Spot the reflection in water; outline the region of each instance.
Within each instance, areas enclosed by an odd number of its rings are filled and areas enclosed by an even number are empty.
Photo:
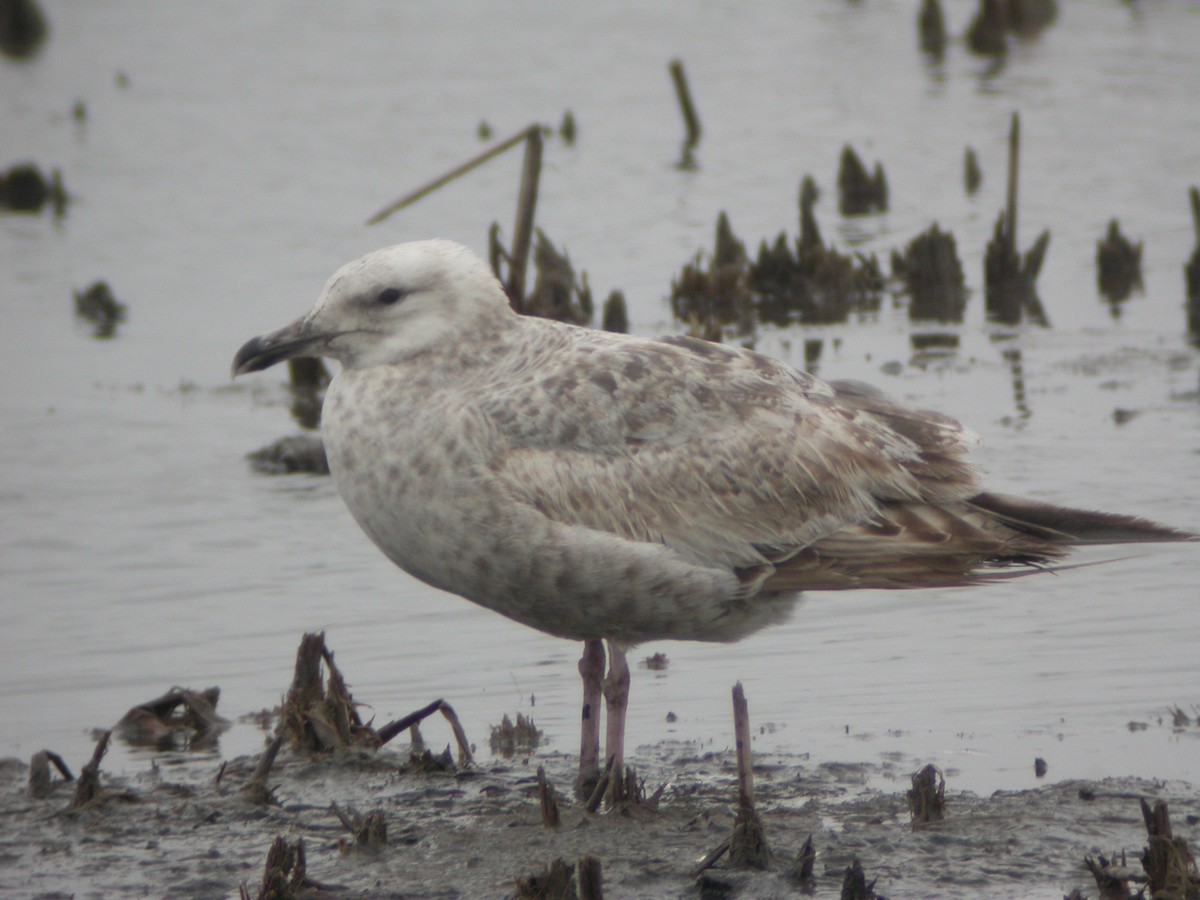
[[[932,363],[942,362],[952,359],[957,355],[960,344],[960,337],[957,333],[949,332],[915,332],[910,335],[910,340],[913,352],[910,364],[918,368],[924,369]]]
[[[1003,357],[1009,365],[1012,387],[1014,405],[1020,419],[1027,419],[1032,415],[1032,411],[1028,405],[1022,359],[1022,352],[1020,348],[1008,348],[1003,351]]]

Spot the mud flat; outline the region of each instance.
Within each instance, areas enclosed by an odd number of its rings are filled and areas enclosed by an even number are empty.
[[[575,765],[569,756],[546,754],[480,764],[465,771],[414,766],[406,748],[359,751],[313,760],[282,751],[267,780],[276,802],[266,804],[246,791],[258,759],[244,756],[219,767],[214,758],[160,753],[144,772],[128,779],[101,777],[101,794],[84,808],[68,811],[74,788],[64,781],[39,800],[28,793],[29,768],[17,760],[0,761],[0,894],[17,897],[173,896],[202,898],[236,896],[241,884],[257,897],[268,848],[277,837],[304,842],[308,881],[350,897],[508,897],[516,891],[516,878],[538,873],[558,857],[573,865],[584,855],[598,858],[606,897],[791,896],[840,897],[845,871],[857,858],[881,897],[1060,897],[1078,887],[1086,897],[1096,891],[1084,858],[1126,854],[1132,871],[1147,840],[1139,800],[1168,802],[1178,838],[1195,835],[1200,790],[1196,785],[1125,778],[1062,782],[1033,790],[980,796],[947,791],[945,821],[913,827],[904,790],[888,793],[861,789],[885,765],[817,763],[800,756],[763,755],[755,759],[757,805],[774,854],[767,871],[729,870],[722,859],[701,874],[697,864],[732,833],[737,795],[734,752],[704,752],[690,745],[666,743],[638,749],[634,756],[649,793],[666,783],[659,807],[590,814],[568,796]],[[342,820],[379,811],[386,821],[386,844],[359,845]],[[536,769],[541,764],[558,792],[561,825],[547,829],[540,814]],[[811,881],[798,882],[797,855],[810,834],[817,853]]]

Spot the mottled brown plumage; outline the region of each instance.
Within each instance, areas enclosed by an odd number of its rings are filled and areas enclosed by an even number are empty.
[[[588,641],[607,640],[623,664],[623,648],[648,639],[734,640],[787,615],[801,590],[873,587],[911,588],[966,584],[985,578],[989,569],[1054,560],[1072,543],[1181,539],[1192,537],[1139,519],[1072,510],[984,493],[967,456],[976,439],[948,416],[905,408],[869,386],[848,382],[826,383],[762,354],[686,338],[651,340],[514,315],[488,266],[458,245],[435,240],[386,248],[345,266],[333,276],[313,311],[291,326],[245,344],[234,361],[235,375],[299,355],[329,355],[343,364],[326,393],[323,427],[330,467],[344,500],[366,533],[398,566],[427,582],[551,634]]]

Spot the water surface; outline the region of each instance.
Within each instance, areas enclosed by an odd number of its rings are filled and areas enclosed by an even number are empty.
[[[824,191],[817,213],[827,238],[883,257],[935,221],[954,232],[973,295],[955,357],[915,358],[903,309],[813,332],[763,330],[757,346],[800,364],[804,337],[826,338],[819,375],[868,379],[912,403],[953,413],[979,431],[992,487],[1200,528],[1200,413],[1197,354],[1184,333],[1182,266],[1194,244],[1185,192],[1200,180],[1197,4],[1069,4],[1041,38],[1017,44],[998,70],[953,43],[940,64],[920,56],[909,2],[779,4],[607,4],[549,10],[543,4],[373,5],[46,3],[53,33],[37,60],[0,63],[0,165],[28,159],[60,168],[74,200],[65,218],[0,215],[0,358],[7,388],[0,400],[0,716],[7,725],[0,754],[25,757],[46,746],[79,765],[90,752],[91,732],[174,684],[222,687],[221,710],[231,717],[277,703],[301,632],[324,628],[355,693],[383,722],[442,696],[456,707],[475,742],[507,711],[531,713],[558,750],[576,747],[578,646],[545,637],[419,584],[391,567],[357,530],[328,479],[256,475],[242,455],[293,430],[280,371],[229,385],[228,362],[243,340],[303,313],[337,264],[384,243],[440,235],[484,251],[488,225],[511,222],[520,159],[505,157],[373,229],[361,224],[377,208],[481,149],[475,128],[485,119],[499,136],[574,111],[578,142],[549,141],[537,221],[587,272],[597,294],[622,287],[638,334],[674,332],[665,300],[671,276],[710,240],[721,209],[748,244],[796,230],[798,182],[811,173]],[[1138,547],[1123,561],[966,591],[812,593],[791,621],[734,646],[648,645],[634,655],[668,654],[666,672],[634,671],[630,744],[682,739],[720,747],[731,743],[728,688],[743,681],[761,745],[838,761],[893,759],[901,775],[931,761],[951,771],[951,787],[984,791],[1033,785],[1037,755],[1056,778],[1122,775],[1200,780],[1199,728],[1180,735],[1158,720],[1171,704],[1197,704],[1197,547]],[[981,314],[982,251],[1001,205],[1009,116],[1023,114],[1021,244],[1048,227],[1054,236],[1039,286],[1054,327],[996,338]],[[1095,290],[1094,248],[1111,216],[1145,245],[1145,289],[1114,318]],[[836,160],[845,142],[886,166],[893,206],[888,214],[847,223],[835,213]],[[71,292],[104,277],[130,309],[114,340],[96,341],[73,320]],[[675,167],[683,132],[665,66],[684,58],[705,130],[694,171]],[[977,149],[986,178],[976,198],[963,195],[960,164],[966,144]],[[221,741],[225,754],[256,750],[262,735],[242,724]],[[1005,349],[1020,349],[1026,394],[1019,403]],[[964,30],[974,3],[946,3],[953,32]],[[146,757],[114,752],[108,767],[142,768]],[[1130,554],[1104,549],[1080,557],[1091,562]]]

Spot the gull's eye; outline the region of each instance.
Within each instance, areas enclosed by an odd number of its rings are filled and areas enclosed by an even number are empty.
[[[376,299],[382,305],[390,305],[395,303],[400,300],[405,296],[406,292],[398,288],[392,287],[381,290]]]

